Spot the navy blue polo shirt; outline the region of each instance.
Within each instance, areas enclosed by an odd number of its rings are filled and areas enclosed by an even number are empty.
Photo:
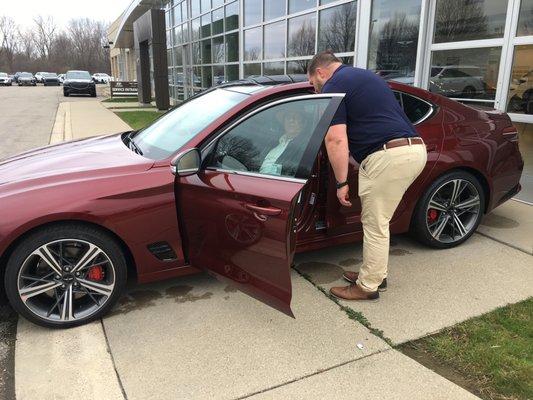
[[[350,151],[355,160],[360,163],[370,154],[382,147],[384,143],[397,138],[417,137],[418,135],[414,127],[407,117],[386,81],[370,71],[345,65],[341,65],[323,87],[322,93],[345,93],[346,95],[339,107],[330,125],[346,124]]]

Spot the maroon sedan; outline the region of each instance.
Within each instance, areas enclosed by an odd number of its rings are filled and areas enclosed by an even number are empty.
[[[361,207],[357,194],[358,165],[352,158],[349,176],[352,207],[341,207],[336,198],[334,178],[322,145],[332,116],[343,98],[342,94],[315,95],[307,83],[266,85],[255,82],[230,83],[204,92],[187,101],[143,130],[70,142],[24,153],[0,162],[0,266],[5,275],[5,289],[11,304],[20,314],[37,324],[50,327],[71,327],[103,316],[122,294],[128,274],[134,274],[140,283],[191,274],[204,268],[252,296],[292,316],[290,266],[295,252],[362,240]],[[517,144],[517,133],[506,113],[478,110],[416,88],[391,82],[399,102],[427,144],[428,162],[422,174],[406,193],[390,225],[393,233],[411,232],[423,243],[440,249],[459,245],[473,234],[483,215],[520,191],[519,179],[524,165]]]

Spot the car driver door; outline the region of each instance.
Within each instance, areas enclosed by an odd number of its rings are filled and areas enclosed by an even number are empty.
[[[293,317],[290,305],[292,295],[290,273],[290,267],[294,253],[296,232],[293,226],[293,215],[299,205],[299,194],[309,178],[319,150],[332,118],[344,95],[329,94],[324,95],[303,95],[270,102],[248,113],[221,132],[216,132],[201,149],[201,169],[193,175],[183,176],[176,172],[176,200],[186,255],[192,265],[210,272],[220,279],[230,283],[242,291]]]

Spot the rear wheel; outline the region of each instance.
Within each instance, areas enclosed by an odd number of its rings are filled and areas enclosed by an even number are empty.
[[[456,246],[467,240],[476,230],[481,220],[485,206],[485,198],[483,189],[475,176],[464,171],[454,171],[439,178],[428,188],[417,204],[413,218],[412,230],[416,238],[423,243],[432,247],[441,248],[448,248]]]
[[[93,91],[92,91],[90,95],[92,96],[90,97],[96,97],[96,90],[95,90]]]
[[[69,97],[70,93],[68,91],[65,90],[63,91],[64,97]]]
[[[5,280],[6,293],[13,308],[28,320],[45,327],[64,328],[81,325],[105,315],[117,300],[125,286],[127,274],[125,258],[118,243],[107,233],[94,228],[75,224],[65,224],[45,228],[32,234],[17,246],[8,261],[6,269]]]

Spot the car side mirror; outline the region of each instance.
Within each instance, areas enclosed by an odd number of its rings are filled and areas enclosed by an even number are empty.
[[[179,176],[187,176],[196,174],[199,171],[201,163],[201,157],[199,149],[193,148],[180,153],[171,161],[171,169],[173,174]]]

